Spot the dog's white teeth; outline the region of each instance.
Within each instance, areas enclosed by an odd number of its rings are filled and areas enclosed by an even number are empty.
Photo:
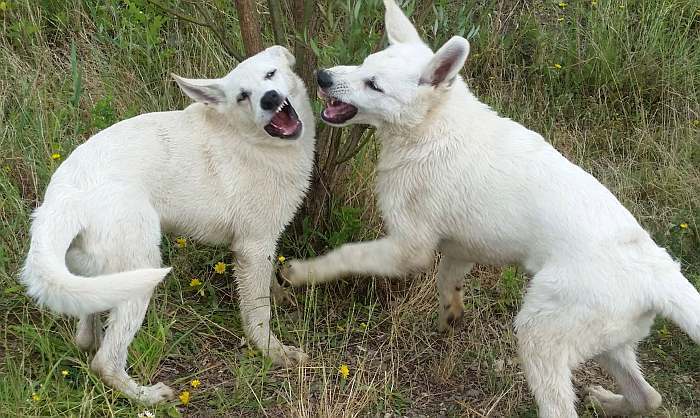
[[[288,98],[286,98],[279,106],[276,110],[275,113],[279,112],[287,105],[289,105]]]

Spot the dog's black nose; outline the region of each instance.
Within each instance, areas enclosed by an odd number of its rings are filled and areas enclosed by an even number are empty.
[[[263,110],[273,110],[277,108],[281,104],[283,100],[277,91],[271,90],[265,93],[261,99],[260,104]]]
[[[321,69],[317,71],[317,82],[319,86],[319,87],[324,88],[324,89],[332,86],[333,84],[333,80],[331,74],[327,71]]]

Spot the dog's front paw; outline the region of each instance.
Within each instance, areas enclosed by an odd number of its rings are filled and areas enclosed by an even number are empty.
[[[282,345],[279,349],[271,350],[268,354],[275,365],[287,368],[306,363],[308,360],[308,356],[302,349],[292,346],[288,346]]]
[[[280,268],[279,273],[282,278],[291,285],[296,287],[305,285],[309,283],[309,270],[303,261],[292,260],[286,263]]]
[[[440,307],[439,322],[439,331],[443,333],[447,333],[453,330],[456,324],[458,324],[464,315],[464,308],[460,298],[454,297],[449,304]]]
[[[272,297],[276,306],[291,306],[296,307],[297,303],[292,291],[288,288],[283,286],[278,283],[274,283],[271,288]]]

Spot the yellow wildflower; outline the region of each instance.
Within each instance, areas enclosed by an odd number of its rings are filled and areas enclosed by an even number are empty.
[[[51,157],[52,160],[59,160],[61,158],[61,154],[57,152],[56,152],[52,154]]]
[[[591,2],[591,6],[597,6],[597,1],[593,0]]]
[[[62,376],[65,377],[69,376],[70,372],[69,371],[64,369],[64,370],[61,371]]]
[[[568,3],[564,2],[560,2],[559,1],[558,6],[563,9],[567,7],[568,5]]]
[[[620,10],[621,9],[624,9],[626,7],[623,5],[619,5]]]
[[[562,65],[558,63],[555,63],[553,66],[553,68],[558,69],[562,69]]]
[[[187,242],[186,238],[182,237],[178,237],[176,240],[177,246],[180,248],[185,248],[187,244]]]
[[[201,385],[201,381],[199,379],[195,379],[190,382],[191,387],[196,388],[197,388]]]
[[[286,259],[283,255],[279,255],[281,256],[278,256],[278,260],[280,263],[284,263],[286,260]]]
[[[31,399],[36,402],[38,402],[42,399],[40,395],[36,393],[32,393]]]
[[[682,229],[686,229],[688,228],[688,224],[684,222],[685,223],[682,223],[678,226]]]
[[[199,279],[195,278],[193,278],[190,282],[190,286],[193,287],[198,287],[202,285],[202,283]]]
[[[226,264],[222,262],[218,262],[214,267],[215,272],[219,274],[223,274],[226,270],[227,266]]]
[[[700,119],[696,119],[692,121],[693,126],[698,127],[700,127]],[[699,14],[700,16],[700,12],[699,10]]]
[[[344,379],[348,377],[350,372],[349,369],[349,368],[346,364],[342,364],[339,368],[338,372],[341,376]]]
[[[556,20],[559,22],[563,22],[565,20],[564,17],[560,17]]]
[[[184,391],[180,393],[179,398],[180,401],[182,405],[187,406],[190,400],[190,392],[188,391]]]
[[[4,11],[7,10],[7,2],[3,1],[1,2],[0,3],[0,11]]]

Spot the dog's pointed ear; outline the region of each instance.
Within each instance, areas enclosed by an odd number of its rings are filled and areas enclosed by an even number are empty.
[[[266,49],[265,51],[270,54],[277,58],[279,58],[288,64],[290,68],[295,66],[295,58],[293,54],[286,48],[278,45],[274,45]]]
[[[385,25],[386,31],[390,44],[403,43],[422,42],[418,33],[413,25],[394,0],[384,0],[385,10]]]
[[[223,103],[225,100],[225,94],[220,85],[218,79],[190,79],[184,78],[172,73],[171,75],[183,92],[193,100],[201,103],[214,105]]]
[[[458,36],[454,36],[437,51],[429,62],[421,75],[419,84],[426,85],[438,86],[444,83],[451,83],[457,75],[463,66],[469,53],[469,42],[465,39]]]

